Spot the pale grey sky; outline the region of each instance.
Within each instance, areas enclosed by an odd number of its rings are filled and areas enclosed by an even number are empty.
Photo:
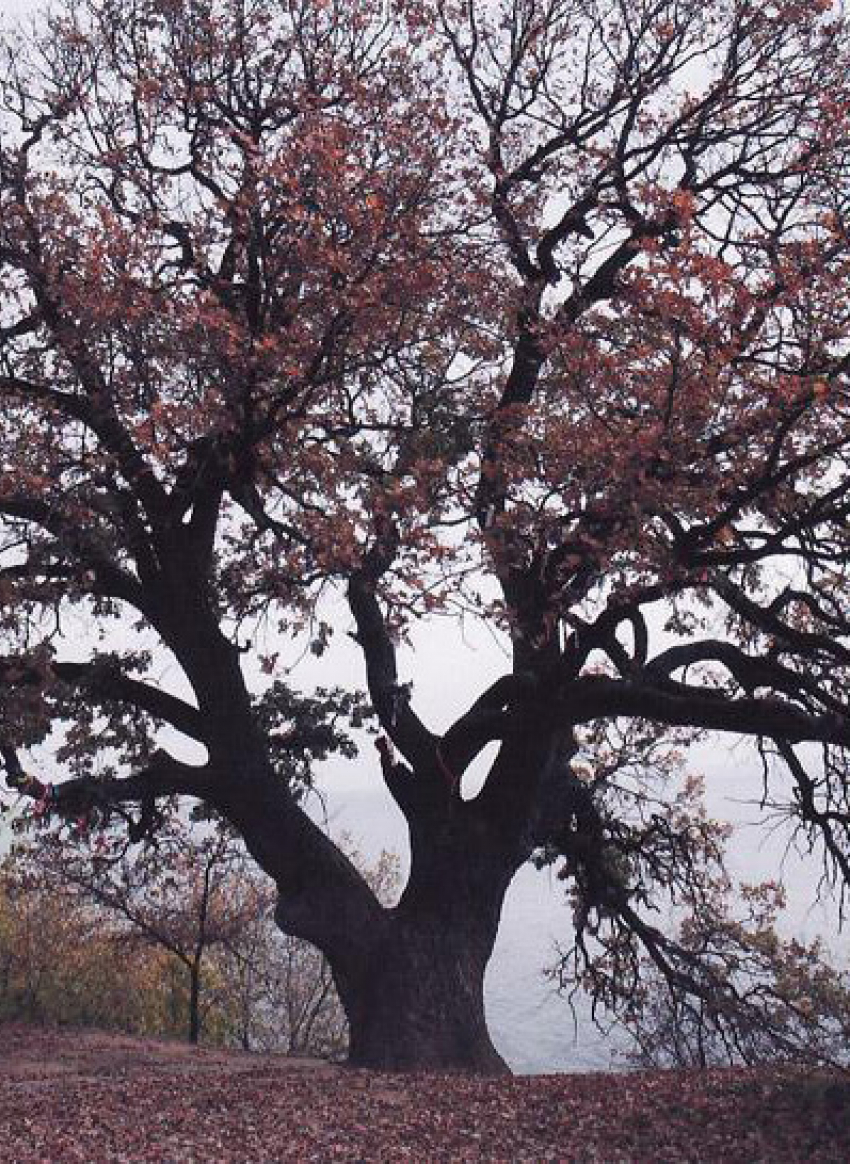
[[[0,0],[0,19],[4,24],[7,20],[34,12],[43,5],[35,3],[31,0]]]

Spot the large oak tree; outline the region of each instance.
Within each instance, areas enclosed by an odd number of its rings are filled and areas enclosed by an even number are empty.
[[[125,812],[136,836],[155,826],[158,798],[192,796],[226,816],[279,888],[278,924],[328,955],[351,1026],[351,1060],[364,1065],[500,1068],[483,1016],[482,983],[507,885],[532,854],[559,859],[574,888],[579,953],[595,937],[615,974],[630,974],[641,946],[674,983],[704,997],[715,984],[695,954],[646,919],[654,888],[699,895],[698,856],[715,844],[709,826],[673,797],[664,810],[665,743],[710,731],[752,736],[765,758],[766,799],[796,815],[842,879],[850,875],[847,680],[850,661],[848,330],[850,63],[847,26],[824,0],[765,5],[735,0],[74,0],[33,38],[8,41],[0,74],[0,483],[3,754],[9,782],[58,814]],[[380,735],[380,772],[408,821],[413,865],[399,905],[389,910],[298,803],[310,760],[341,743],[333,719],[357,707],[342,691],[295,695],[283,682],[250,682],[246,643],[270,628],[262,665],[274,673],[274,636],[312,635],[316,649],[334,649],[322,612],[328,592],[346,593]],[[472,611],[511,643],[507,672],[441,735],[422,722],[396,650],[412,620]],[[499,748],[479,795],[461,795],[467,768],[494,741]],[[203,748],[203,762],[179,760],[175,733]],[[30,767],[52,745],[61,781]],[[81,626],[103,631],[81,658]]]

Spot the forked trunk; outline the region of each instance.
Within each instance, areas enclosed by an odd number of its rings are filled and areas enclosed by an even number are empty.
[[[351,1065],[387,1070],[462,1070],[489,1074],[509,1072],[489,1037],[484,1010],[484,974],[496,940],[504,895],[516,871],[529,854],[514,828],[497,827],[476,803],[446,796],[446,778],[438,772],[436,790],[427,801],[427,785],[419,807],[406,802],[411,846],[411,873],[397,907],[385,909],[350,863],[299,809],[283,812],[272,795],[249,802],[245,795],[226,808],[260,863],[278,881],[279,893],[275,919],[283,932],[311,943],[326,955],[349,1023]],[[280,846],[281,824],[288,826],[287,845]],[[291,868],[291,858],[300,851],[303,861]],[[302,841],[297,851],[291,837]]]
[[[350,1063],[386,1070],[464,1070],[489,1074],[509,1072],[506,1064],[494,1047],[487,1028],[484,1007],[484,975],[496,938],[503,899],[515,867],[508,853],[481,829],[470,828],[460,812],[440,828],[421,833],[412,830],[412,865],[408,883],[397,908],[386,911],[375,935],[365,971],[349,982],[336,976],[350,1025]]]

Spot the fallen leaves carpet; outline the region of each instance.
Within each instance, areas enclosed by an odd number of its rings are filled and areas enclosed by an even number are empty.
[[[20,1163],[180,1162],[394,1162],[543,1162],[762,1161],[850,1161],[850,1081],[837,1077],[757,1069],[545,1076],[493,1080],[457,1075],[391,1075],[242,1052],[192,1048],[178,1043],[85,1031],[48,1031],[11,1025],[0,1026],[0,1161]]]

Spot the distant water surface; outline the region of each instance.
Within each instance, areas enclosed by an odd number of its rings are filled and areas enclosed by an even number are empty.
[[[493,1041],[516,1073],[532,1073],[623,1069],[627,1037],[617,1030],[606,1038],[591,1021],[588,1002],[582,995],[575,999],[575,1013],[544,973],[557,959],[557,943],[569,944],[571,920],[562,885],[548,874],[526,867],[517,875],[506,897],[498,939],[485,981],[485,1001]],[[739,822],[729,853],[730,870],[740,880],[757,881],[780,875],[788,890],[788,907],[781,921],[783,931],[806,942],[823,935],[834,961],[845,969],[850,963],[850,937],[846,928],[839,932],[835,902],[816,900],[821,867],[816,859],[794,852],[781,830],[767,831],[746,822],[759,819],[762,810],[752,802],[752,765],[729,752],[713,752],[695,757],[709,776],[710,812]],[[324,784],[324,805],[314,798],[310,809],[336,836],[345,831],[367,861],[374,862],[383,848],[395,852],[406,863],[408,856],[406,822],[382,786],[345,786],[344,781],[327,780]],[[0,855],[7,848],[10,837],[7,827],[0,822]]]
[[[515,1073],[539,1073],[624,1069],[628,1037],[619,1030],[605,1036],[591,1021],[589,1002],[582,994],[574,1000],[575,1013],[544,973],[557,960],[557,943],[569,944],[572,920],[562,885],[551,875],[528,866],[519,871],[506,897],[499,935],[484,984],[488,1021],[494,1042]],[[821,867],[813,857],[805,858],[788,849],[787,838],[780,832],[767,833],[746,822],[748,813],[734,806],[742,778],[734,763],[723,762],[712,774],[712,812],[738,818],[740,822],[729,851],[729,868],[737,879],[754,882],[781,875],[788,888],[788,907],[781,921],[782,931],[806,941],[823,934],[835,960],[845,967],[850,961],[848,931],[838,932],[835,903],[815,901]],[[354,789],[326,799],[327,820],[334,836],[346,831],[367,860],[374,860],[382,849],[393,850],[406,862],[408,853],[406,822],[383,788]]]
[[[557,881],[529,866],[521,870],[512,884],[505,901],[499,935],[485,981],[485,1000],[489,1025],[495,1046],[517,1074],[604,1070],[623,1066],[614,1056],[624,1045],[624,1038],[606,1037],[592,1024],[586,999],[576,999],[575,1014],[544,972],[557,958],[556,942],[559,935],[565,943],[570,933],[570,911],[564,900],[563,888]],[[366,859],[372,861],[386,848],[407,860],[407,828],[401,815],[383,790],[354,790],[338,798],[328,796],[327,807],[330,826],[335,835],[346,831]]]

